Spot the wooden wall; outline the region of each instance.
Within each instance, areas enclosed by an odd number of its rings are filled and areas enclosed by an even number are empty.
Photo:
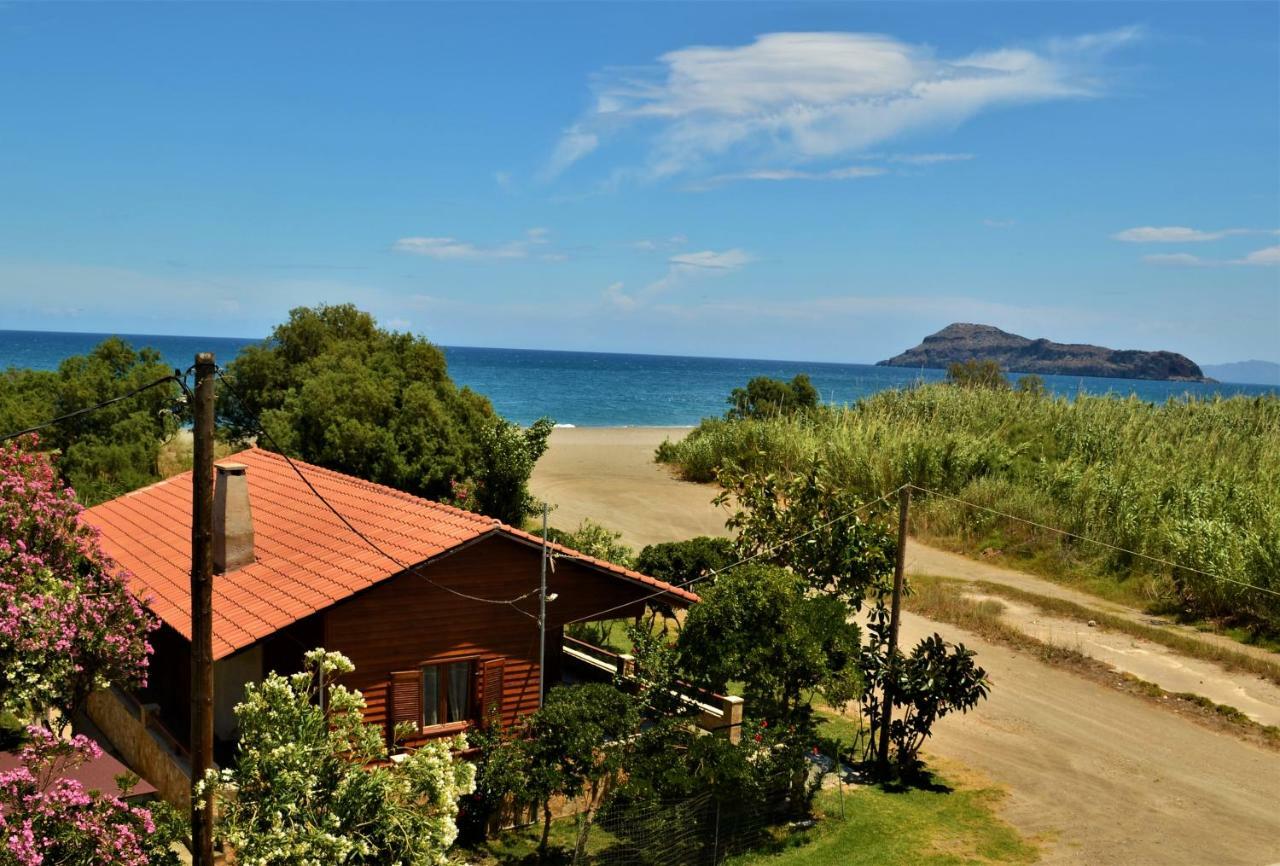
[[[422,663],[468,658],[505,658],[501,711],[504,725],[537,709],[538,628],[535,620],[507,606],[482,603],[460,598],[408,572],[397,576],[324,613],[324,646],[348,655],[357,669],[344,683],[365,693],[368,722],[386,725],[390,672],[418,668]],[[539,548],[502,536],[492,536],[419,569],[430,581],[477,596],[504,599],[523,595],[539,587]],[[558,670],[559,636],[562,623],[602,609],[640,599],[652,589],[564,560],[557,560],[554,572],[548,571],[548,591],[560,596],[548,606],[548,675]],[[537,617],[537,595],[520,603],[520,608]],[[631,604],[606,616],[616,618],[636,614],[638,605]]]

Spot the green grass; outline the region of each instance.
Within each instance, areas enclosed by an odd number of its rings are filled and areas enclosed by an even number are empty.
[[[817,824],[810,830],[793,830],[780,836],[777,850],[745,855],[725,861],[733,866],[802,866],[959,866],[963,864],[1022,864],[1036,861],[1037,849],[998,817],[994,811],[1005,794],[992,788],[949,790],[942,786],[933,789],[917,788],[891,792],[877,787],[847,788],[844,795],[844,815],[841,819],[839,792],[825,790],[816,801]]]
[[[999,789],[946,784],[946,780],[935,779],[932,785],[895,791],[879,787],[845,787],[843,818],[838,790],[828,789],[819,794],[815,804],[816,823],[810,830],[785,826],[776,828],[773,843],[760,851],[726,860],[733,866],[855,866],[859,864],[945,866],[964,864],[1024,864],[1036,861],[1037,849],[997,816],[996,809],[1004,795]],[[540,826],[509,831],[478,847],[457,852],[464,861],[478,866],[529,866],[535,862]],[[553,822],[551,864],[569,864],[576,835],[576,822],[572,817]],[[605,851],[613,840],[597,827],[591,831],[586,866],[595,863],[591,855]]]
[[[967,504],[921,493],[914,495],[911,527],[918,536],[970,553],[996,549],[1001,560],[1112,599],[1265,635],[1280,635],[1280,598],[1239,584],[1280,591],[1280,397],[1175,400],[1153,405],[1134,398],[1081,395],[1072,400],[1008,391],[967,389],[937,384],[879,393],[846,408],[830,408],[799,416],[743,421],[707,420],[679,443],[664,443],[656,455],[691,480],[712,480],[722,468],[788,473],[820,458],[833,483],[872,499],[907,482],[963,500]],[[1186,567],[1178,568],[1041,529],[982,509],[995,510]]]

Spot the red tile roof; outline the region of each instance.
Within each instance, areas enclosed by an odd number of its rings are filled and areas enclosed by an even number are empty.
[[[310,614],[330,606],[401,571],[400,567],[356,536],[311,492],[281,455],[253,447],[224,459],[246,465],[255,538],[255,562],[238,570],[214,577],[213,648],[215,659],[225,657]],[[103,550],[131,573],[131,588],[163,621],[190,639],[190,570],[192,473],[186,472],[84,511],[85,522],[98,529]],[[399,561],[414,566],[494,533],[541,544],[541,539],[486,517],[297,460],[293,461],[315,487],[349,522]],[[695,594],[631,570],[552,544],[560,555],[572,557],[608,575],[639,584],[686,602],[697,602]]]

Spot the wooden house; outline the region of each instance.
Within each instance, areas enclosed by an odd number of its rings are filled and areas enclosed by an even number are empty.
[[[401,721],[418,725],[421,739],[467,731],[496,712],[507,725],[539,707],[539,597],[542,539],[486,517],[296,460],[297,472],[281,455],[255,448],[228,457],[216,466],[213,625],[215,669],[215,733],[223,755],[237,735],[233,707],[242,697],[245,683],[260,681],[268,671],[296,672],[304,652],[319,646],[345,654],[356,667],[345,683],[365,693],[368,720],[390,732]],[[192,474],[184,473],[86,510],[84,519],[99,530],[102,548],[129,573],[130,586],[163,623],[153,637],[150,682],[138,699],[182,744],[189,742],[191,600],[190,581]],[[635,615],[651,600],[682,607],[698,600],[694,593],[552,543],[549,556],[545,683],[559,682],[564,624],[584,619],[610,619]],[[299,470],[324,498],[311,492]]]

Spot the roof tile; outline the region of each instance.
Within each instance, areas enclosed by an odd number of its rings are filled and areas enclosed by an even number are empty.
[[[307,487],[281,455],[253,447],[224,459],[246,465],[255,537],[255,561],[236,571],[214,577],[214,658],[223,658],[302,618],[402,571],[399,564],[374,550],[347,528]],[[130,587],[159,617],[184,636],[190,638],[190,601],[191,475],[189,471],[85,510],[84,520],[99,530],[102,549],[129,573]],[[295,460],[299,469],[349,522],[406,565],[415,565],[495,531],[541,545],[541,538],[467,511]],[[617,565],[551,543],[558,555],[574,558],[598,570],[657,589],[684,601],[698,601],[697,595]]]

